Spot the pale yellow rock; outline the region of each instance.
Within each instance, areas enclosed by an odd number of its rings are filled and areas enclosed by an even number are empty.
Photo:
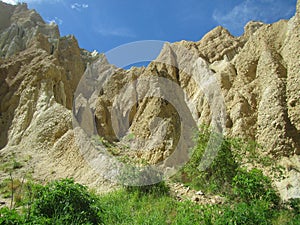
[[[300,124],[300,1],[298,0],[296,15],[288,21],[282,20],[272,24],[265,24],[258,22],[250,22],[246,25],[244,34],[240,37],[234,37],[225,28],[216,27],[197,42],[183,41],[171,44],[166,43],[157,59],[146,68],[132,68],[126,71],[109,64],[103,54],[91,53],[80,49],[74,36],[60,37],[57,26],[44,23],[43,19],[33,10],[28,10],[26,4],[11,6],[0,1],[0,151],[1,159],[8,159],[14,155],[25,164],[18,173],[32,173],[35,178],[44,181],[65,177],[72,177],[101,191],[107,191],[114,185],[107,177],[99,175],[95,169],[103,170],[110,163],[103,156],[101,165],[96,165],[97,160],[88,163],[96,154],[89,145],[85,148],[87,138],[81,132],[85,131],[90,136],[97,134],[114,143],[121,157],[127,157],[137,163],[162,164],[172,171],[189,157],[193,129],[202,124],[215,124],[216,120],[221,120],[220,128],[226,135],[251,138],[262,146],[263,151],[275,160],[297,169],[287,170],[288,179],[276,183],[284,200],[299,195],[299,180]],[[82,130],[72,126],[72,109]],[[75,137],[78,132],[81,138],[79,142]],[[78,84],[84,73],[86,79]],[[294,187],[286,189],[289,182]],[[72,108],[75,95],[76,105]],[[162,86],[166,79],[168,85]],[[216,111],[223,115],[215,115]],[[183,153],[176,149],[184,149]]]

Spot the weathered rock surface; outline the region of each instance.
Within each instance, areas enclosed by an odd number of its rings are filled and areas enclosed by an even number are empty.
[[[57,25],[45,23],[41,17],[33,10],[28,10],[26,3],[13,6],[0,2],[1,19],[0,26],[0,78],[1,82],[0,95],[0,149],[1,164],[15,160],[21,163],[23,167],[13,175],[20,178],[31,173],[34,179],[46,181],[62,177],[73,177],[77,180],[103,190],[109,189],[109,184],[103,185],[104,180],[98,177],[84,160],[75,141],[72,123],[72,115],[71,111],[74,92],[81,77],[85,70],[86,63],[94,57],[80,49],[74,36],[60,37]]]
[[[118,154],[140,162],[155,164],[163,162],[166,167],[184,162],[187,158],[194,129],[201,124],[214,124],[227,135],[251,138],[263,146],[263,151],[257,154],[267,154],[285,166],[288,178],[276,183],[283,198],[300,197],[300,185],[294,182],[286,187],[293,180],[300,180],[300,172],[289,168],[299,168],[300,141],[300,1],[298,1],[296,15],[288,21],[282,20],[272,24],[265,24],[258,22],[249,22],[245,27],[245,33],[240,37],[234,37],[225,28],[217,27],[197,42],[183,41],[171,44],[166,43],[157,59],[146,68],[132,68],[126,71],[109,64],[104,55],[93,55],[79,48],[74,36],[60,37],[57,25],[46,24],[34,10],[28,10],[25,4],[13,6],[0,2],[0,130],[0,157],[3,162],[15,157],[25,165],[19,172],[25,173],[30,170],[35,178],[45,180],[68,176],[97,188],[101,191],[108,190],[111,186],[105,178],[98,175],[87,163],[75,138],[76,129],[72,126],[72,108],[75,95],[74,112],[78,123],[89,136],[98,134],[122,149]],[[83,76],[88,79],[79,81]],[[176,151],[184,148],[184,152]]]

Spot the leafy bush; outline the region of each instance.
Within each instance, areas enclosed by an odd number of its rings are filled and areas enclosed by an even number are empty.
[[[231,185],[233,177],[236,175],[236,170],[238,165],[233,154],[231,150],[231,144],[229,140],[225,138],[224,139],[215,157],[208,154],[207,158],[208,157],[214,157],[212,162],[210,166],[204,171],[199,171],[199,165],[202,159],[206,149],[208,142],[210,138],[222,138],[217,135],[213,133],[206,127],[202,127],[200,132],[197,137],[197,143],[193,151],[192,157],[188,163],[183,169],[182,173],[184,174],[185,178],[191,186],[207,191],[214,193],[226,193],[231,190]]]
[[[37,186],[34,200],[32,204],[32,215],[45,218],[50,218],[53,222],[67,224],[97,224],[101,222],[101,217],[102,210],[98,207],[99,203],[97,198],[88,192],[86,187],[76,183],[71,179],[64,179],[60,181],[55,181],[44,186]]]
[[[19,214],[16,210],[12,209],[4,208],[0,210],[1,217],[0,218],[0,224],[50,224],[98,224],[102,222],[101,218],[103,211],[99,206],[99,198],[90,193],[85,186],[76,183],[71,179],[63,179],[63,180],[51,182],[44,186],[39,185],[35,185],[28,183],[24,184],[23,194],[21,197],[22,201],[19,205],[23,205],[23,211]],[[16,185],[11,188],[14,193]]]
[[[16,210],[10,210],[9,208],[5,207],[0,209],[0,224],[3,225],[19,225],[24,224],[24,218],[20,215],[18,214]]]
[[[279,198],[274,189],[272,188],[271,181],[268,177],[264,176],[261,170],[255,169],[253,169],[248,172],[247,170],[243,169],[239,169],[236,176],[233,179],[233,190],[236,196],[237,196],[242,200],[248,202],[252,201],[253,200],[264,200],[271,203],[275,204],[275,205],[279,203]]]
[[[218,225],[229,224],[254,224],[252,225],[261,224],[270,224],[270,222],[272,218],[272,212],[269,206],[269,203],[265,201],[253,201],[249,204],[248,204],[244,202],[237,203],[235,204],[231,207],[228,206],[224,207],[222,214],[215,218],[214,224],[220,224]]]

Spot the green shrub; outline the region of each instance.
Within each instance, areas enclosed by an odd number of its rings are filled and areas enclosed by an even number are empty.
[[[272,216],[272,211],[269,206],[269,203],[265,201],[259,201],[253,201],[249,204],[244,202],[237,203],[232,206],[233,207],[226,206],[223,210],[222,214],[216,217],[215,218],[214,224],[222,225],[225,224],[251,224],[255,225],[260,224],[270,224],[270,223]]]
[[[44,186],[39,186],[36,188],[35,195],[32,205],[32,212],[33,218],[36,217],[48,218],[57,224],[59,223],[66,224],[97,224],[101,222],[101,215],[102,211],[99,207],[99,202],[97,198],[88,192],[86,187],[76,183],[70,179],[64,179],[60,181],[55,181]]]
[[[18,214],[16,210],[10,210],[9,208],[5,207],[0,209],[0,224],[3,225],[20,225],[24,224],[24,218],[20,215]]]
[[[233,188],[234,194],[240,198],[242,200],[247,202],[251,202],[253,200],[264,200],[268,202],[272,203],[276,205],[279,203],[279,198],[274,189],[272,188],[271,181],[268,177],[264,176],[261,170],[255,169],[250,170],[249,172],[245,169],[239,169],[236,175],[233,179]]]
[[[197,137],[197,143],[193,151],[191,159],[183,169],[182,173],[186,177],[184,178],[190,185],[195,188],[214,193],[228,193],[231,189],[232,178],[236,175],[236,170],[238,165],[233,154],[231,150],[231,144],[229,140],[225,138],[223,139],[216,156],[212,155],[206,153],[206,158],[214,157],[212,162],[210,166],[203,171],[199,171],[199,166],[207,148],[207,144],[210,138],[215,139],[223,138],[216,134],[212,133],[207,127],[202,127],[200,132]]]

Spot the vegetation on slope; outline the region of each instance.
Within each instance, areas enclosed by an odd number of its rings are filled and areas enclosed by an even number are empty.
[[[286,203],[281,202],[276,192],[272,187],[270,178],[266,177],[261,170],[254,168],[248,171],[242,164],[246,162],[234,151],[238,149],[240,154],[246,148],[249,162],[251,154],[257,146],[249,143],[242,146],[240,140],[226,138],[223,143],[216,158],[210,168],[204,172],[197,170],[199,159],[203,153],[210,133],[206,128],[197,137],[197,144],[191,160],[178,174],[174,179],[199,190],[212,193],[220,194],[226,199],[224,203],[219,205],[203,205],[190,201],[177,201],[170,192],[168,186],[163,182],[156,185],[137,187],[125,187],[117,191],[101,195],[96,195],[90,191],[86,187],[76,183],[71,179],[65,179],[48,183],[44,186],[30,183],[19,185],[22,191],[17,203],[10,209],[6,207],[0,210],[0,225],[5,224],[200,224],[300,224],[300,199],[293,199]],[[5,194],[9,195],[9,183],[7,179],[5,184],[0,185],[0,191],[6,190]],[[270,162],[257,156],[255,160],[261,162]]]

